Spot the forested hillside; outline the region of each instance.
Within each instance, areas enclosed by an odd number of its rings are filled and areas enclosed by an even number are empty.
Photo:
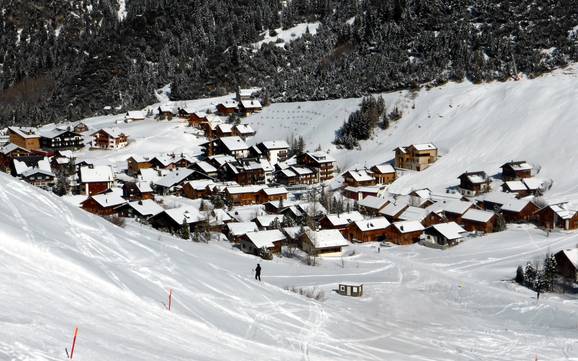
[[[281,0],[171,0],[153,1],[149,0],[23,1],[11,0],[1,9],[0,46],[4,51],[0,60],[0,122],[21,124],[80,118],[84,116],[141,107],[154,100],[154,90],[171,82],[173,99],[181,99],[223,94],[239,85],[263,85],[271,97],[280,100],[304,100],[359,96],[373,92],[412,87],[431,82],[436,83],[467,78],[472,81],[505,80],[519,73],[535,76],[577,60],[578,0],[545,1],[383,0],[346,1],[323,0],[292,0],[286,7]],[[322,22],[315,36],[307,34],[289,44],[264,44],[259,50],[251,46],[263,31],[310,21]]]

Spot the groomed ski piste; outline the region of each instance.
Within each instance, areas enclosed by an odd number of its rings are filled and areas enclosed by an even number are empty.
[[[548,234],[530,225],[509,225],[506,231],[472,239],[445,251],[415,245],[384,248],[378,253],[376,244],[350,245],[342,258],[323,258],[315,268],[293,259],[277,257],[267,262],[234,249],[229,242],[216,239],[207,244],[184,241],[131,221],[122,229],[63,200],[4,174],[0,178],[0,360],[65,360],[75,326],[79,328],[74,360],[317,360],[578,360],[578,300],[569,295],[543,294],[538,301],[534,292],[511,282],[517,265],[578,244],[578,233],[557,231]],[[546,193],[547,200],[578,201],[578,126],[578,80],[574,66],[533,80],[477,85],[466,83],[450,84],[411,96],[405,92],[386,94],[387,105],[397,104],[405,115],[388,130],[378,132],[374,139],[361,144],[361,151],[345,152],[330,145],[335,131],[359,103],[356,99],[271,105],[258,115],[246,119],[258,132],[250,142],[304,135],[308,148],[322,147],[336,157],[342,169],[389,160],[394,147],[417,142],[435,142],[444,156],[425,172],[407,174],[389,188],[398,192],[421,187],[440,188],[457,183],[456,176],[467,170],[484,170],[493,175],[501,163],[520,158],[541,166],[540,177],[554,179],[553,188]],[[177,151],[196,153],[204,139],[179,122],[147,120],[138,123],[118,124],[132,139],[128,147],[118,151],[85,151],[78,157],[113,163],[121,169],[130,155]],[[364,283],[363,298],[343,297],[332,291],[342,282]],[[316,290],[324,292],[321,300],[310,299],[285,288]],[[122,116],[87,119],[91,127],[111,125]],[[180,102],[203,110],[221,99]],[[258,261],[263,266],[262,283],[253,280],[253,270]],[[173,289],[172,309],[167,309],[169,289]]]

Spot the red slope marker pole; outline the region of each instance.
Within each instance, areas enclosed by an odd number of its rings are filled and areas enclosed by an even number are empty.
[[[171,310],[172,302],[172,290],[173,292],[172,287],[170,290],[169,288],[169,293],[168,308],[169,312]]]
[[[78,331],[78,327],[75,327],[74,335],[73,340],[70,356],[70,359],[74,358],[73,357],[75,346]]]

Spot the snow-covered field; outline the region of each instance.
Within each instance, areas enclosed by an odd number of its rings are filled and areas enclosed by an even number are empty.
[[[284,30],[281,28],[274,29],[276,34],[277,35],[271,36],[268,30],[262,33],[263,39],[253,44],[253,47],[260,48],[262,44],[271,43],[275,43],[279,46],[282,47],[286,44],[298,39],[305,34],[308,30],[311,35],[315,35],[319,26],[320,26],[320,22],[316,22],[312,23],[300,23],[290,28]]]
[[[510,282],[517,265],[578,243],[578,233],[555,232],[548,234],[529,226],[510,226],[507,231],[473,239],[444,252],[417,245],[377,249],[375,244],[350,246],[343,258],[325,259],[315,268],[285,257],[263,262],[263,283],[252,280],[252,270],[259,260],[234,249],[224,240],[203,244],[187,242],[131,222],[123,229],[78,209],[55,196],[0,173],[0,360],[63,360],[75,326],[80,327],[74,358],[78,360],[419,360],[565,360],[578,360],[578,300],[566,295],[545,294],[537,302],[534,293]],[[541,165],[540,177],[555,180],[546,197],[578,201],[577,103],[578,80],[572,68],[534,80],[480,85],[452,84],[419,93],[415,99],[405,92],[384,95],[389,106],[398,105],[405,117],[387,131],[381,131],[359,151],[345,152],[330,145],[335,130],[357,106],[359,99],[273,105],[247,120],[258,132],[251,142],[303,135],[310,150],[320,146],[335,155],[342,168],[390,160],[394,147],[415,142],[433,142],[441,148],[444,156],[427,171],[404,176],[391,187],[399,191],[418,186],[443,187],[456,183],[455,177],[465,170],[485,170],[492,175],[505,160],[523,159]],[[198,153],[201,141],[184,123],[148,120],[118,126],[133,139],[127,148],[116,152],[86,151],[78,156],[121,166],[129,155],[168,152]],[[332,291],[339,282],[364,283],[364,298],[341,297]],[[325,293],[321,302],[284,290],[290,287],[315,288]],[[109,126],[123,116],[87,119],[90,127]],[[178,103],[205,110],[220,98]],[[172,312],[165,308],[169,288],[175,290]]]

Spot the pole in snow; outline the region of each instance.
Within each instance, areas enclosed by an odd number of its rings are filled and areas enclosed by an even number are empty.
[[[170,289],[169,290],[169,295],[168,304],[168,308],[169,312],[171,310],[172,302],[172,290],[173,292],[172,288]]]
[[[75,346],[78,331],[78,327],[75,327],[74,335],[73,337],[73,341],[71,349],[70,356],[69,358],[72,359],[73,357]]]

